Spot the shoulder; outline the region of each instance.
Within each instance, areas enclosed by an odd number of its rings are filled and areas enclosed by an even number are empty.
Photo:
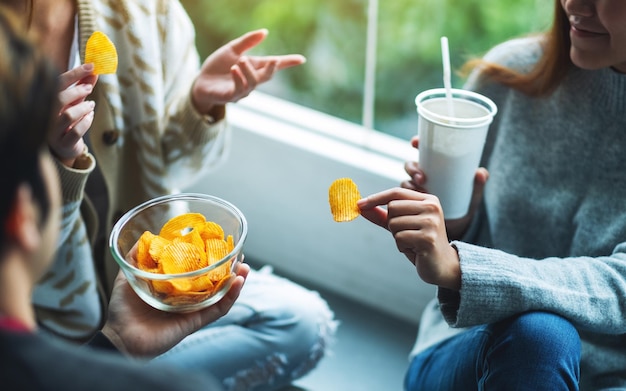
[[[543,35],[534,35],[521,38],[512,39],[499,44],[490,49],[483,57],[480,61],[480,65],[474,68],[470,74],[465,84],[464,88],[472,90],[486,88],[485,84],[497,89],[501,93],[511,90],[497,83],[489,83],[483,76],[482,71],[491,64],[507,68],[520,73],[526,73],[531,71],[543,53]],[[496,93],[496,90],[491,93]]]
[[[543,52],[542,42],[543,40],[541,35],[534,35],[525,37],[512,39],[499,44],[488,51],[483,60],[487,62],[496,64],[522,72],[530,70],[537,62]]]
[[[188,15],[182,3],[178,0],[110,0],[106,1],[102,0],[78,0],[78,4],[80,9],[86,12],[90,12],[95,11],[93,17],[106,21],[116,26],[125,26],[142,27],[142,24],[155,20],[155,18],[170,18],[188,20]],[[140,26],[135,26],[138,22]]]
[[[3,383],[9,389],[68,390],[134,390],[149,389],[153,391],[190,390],[199,389],[213,391],[222,390],[221,386],[211,377],[190,373],[180,372],[170,368],[132,361],[116,353],[109,353],[85,347],[79,347],[45,336],[11,333],[0,333],[0,357],[5,365],[0,366],[0,377]]]

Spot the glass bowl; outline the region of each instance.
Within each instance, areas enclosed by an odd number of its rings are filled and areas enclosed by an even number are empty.
[[[183,193],[155,198],[135,207],[122,216],[113,227],[109,240],[110,251],[126,277],[130,285],[139,297],[148,304],[157,309],[170,312],[191,312],[210,306],[221,299],[227,292],[236,276],[235,272],[239,263],[243,260],[242,248],[248,232],[247,222],[240,210],[230,203],[214,196],[190,193]],[[138,242],[146,230],[157,236],[163,226],[170,219],[185,213],[200,213],[209,221],[216,223],[224,230],[224,238],[232,236],[231,245],[232,249],[227,255],[205,267],[196,270],[173,274],[166,274],[148,271],[139,267],[137,262]],[[195,281],[205,280],[217,273],[222,277],[211,286],[204,286],[187,291],[183,289],[167,290],[163,286],[188,286]]]

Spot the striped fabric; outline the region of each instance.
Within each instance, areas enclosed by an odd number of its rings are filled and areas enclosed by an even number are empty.
[[[57,165],[63,188],[64,211],[59,251],[52,269],[35,290],[34,299],[40,324],[46,329],[72,339],[86,339],[100,326],[103,316],[102,296],[106,296],[118,269],[106,248],[104,272],[100,277],[104,290],[99,296],[91,245],[98,214],[89,212],[84,197],[85,184],[96,163],[102,172],[108,191],[109,211],[98,211],[107,218],[107,234],[114,222],[121,214],[147,199],[175,192],[198,178],[200,173],[216,166],[222,161],[228,146],[229,135],[225,120],[209,121],[192,107],[190,96],[190,88],[199,68],[199,57],[195,48],[195,32],[187,15],[178,0],[77,0],[80,58],[84,60],[84,47],[89,36],[95,31],[102,31],[114,42],[119,56],[118,72],[112,75],[101,75],[90,99],[96,102],[95,117],[90,132],[91,149],[77,169]]]

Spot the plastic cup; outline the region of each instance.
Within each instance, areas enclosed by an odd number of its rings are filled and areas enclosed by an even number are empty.
[[[424,91],[415,98],[418,115],[419,154],[419,164],[426,177],[425,186],[429,193],[436,195],[439,199],[446,219],[461,218],[467,214],[472,195],[475,172],[479,165],[489,126],[497,112],[496,104],[488,98],[475,92],[451,88],[452,110],[446,97],[446,89],[439,88]],[[450,110],[454,117],[449,116]]]

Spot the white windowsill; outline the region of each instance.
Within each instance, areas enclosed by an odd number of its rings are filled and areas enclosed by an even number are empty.
[[[207,175],[187,190],[212,194],[230,201],[242,210],[249,222],[249,235],[244,248],[247,258],[273,265],[278,271],[324,287],[397,317],[417,323],[423,307],[434,296],[435,288],[420,281],[413,266],[398,252],[391,234],[360,217],[349,223],[337,223],[333,221],[328,203],[328,187],[333,180],[342,177],[352,177],[364,196],[398,185],[406,176],[403,166],[405,160],[417,158],[417,152],[405,141],[260,93],[256,92],[228,109],[229,122],[233,128],[232,148],[224,165]]]

